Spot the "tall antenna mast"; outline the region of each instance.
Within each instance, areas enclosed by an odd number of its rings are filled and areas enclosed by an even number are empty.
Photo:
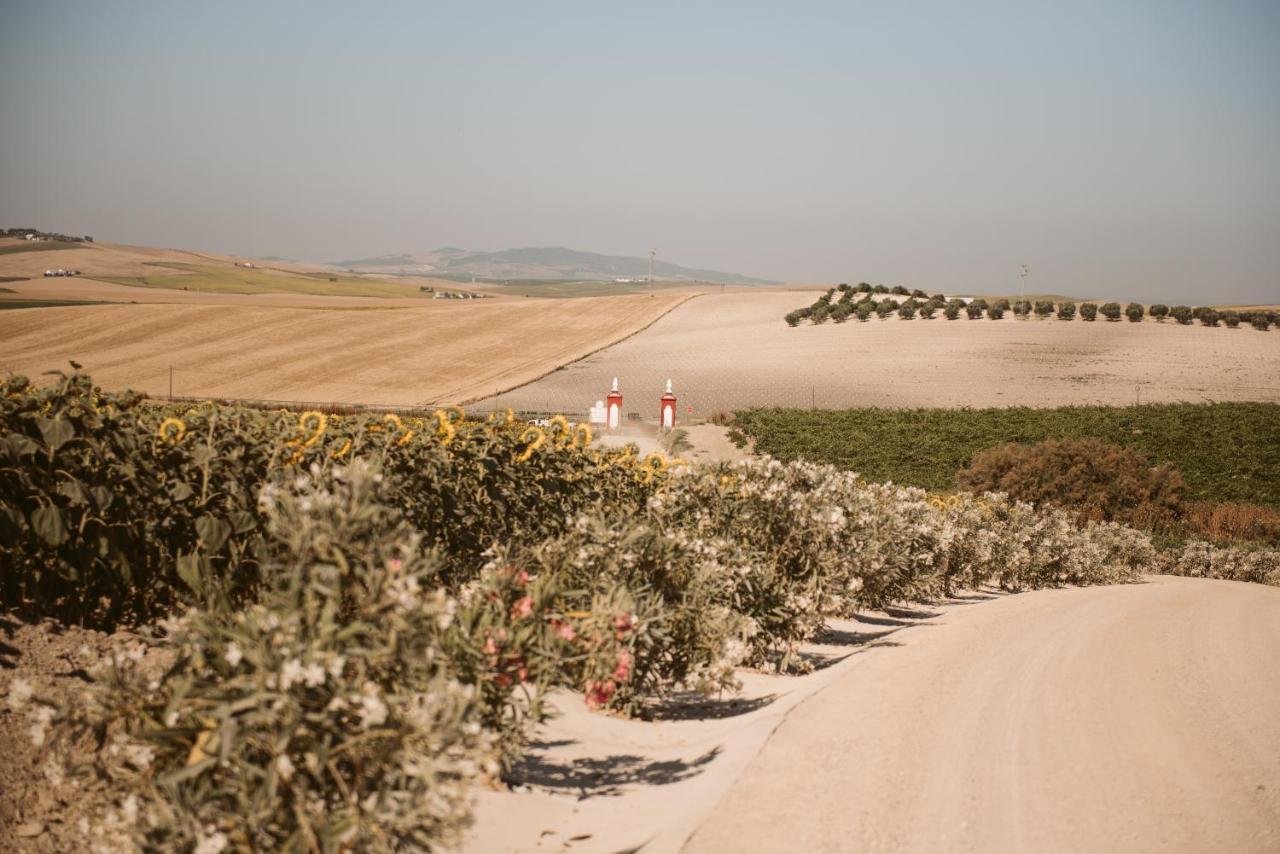
[[[656,246],[651,245],[649,249],[649,258],[648,281],[651,285],[654,281],[653,274],[653,266],[656,253]]]
[[[1026,280],[1030,272],[1030,267],[1026,264],[1022,264],[1020,267],[1019,279],[1020,277],[1020,297],[1021,301],[1025,301],[1025,286]]]

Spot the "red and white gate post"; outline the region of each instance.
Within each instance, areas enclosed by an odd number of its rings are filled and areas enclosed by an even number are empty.
[[[606,398],[607,426],[609,430],[615,430],[619,428],[621,424],[623,397],[618,387],[618,379],[614,377],[612,387]]]
[[[677,399],[672,390],[672,381],[668,378],[665,391],[660,400],[660,421],[661,429],[668,430],[674,428],[676,417],[676,407]]]

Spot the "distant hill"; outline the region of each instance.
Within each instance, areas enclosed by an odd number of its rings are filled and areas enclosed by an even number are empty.
[[[330,262],[330,266],[346,270],[404,273],[462,279],[473,277],[479,280],[611,280],[617,278],[641,278],[648,275],[649,261],[648,257],[614,256],[557,247],[534,247],[510,249],[494,252],[476,252],[449,247],[421,254],[386,255],[369,258]],[[774,281],[725,272],[687,267],[655,259],[653,270],[654,278],[665,281],[697,281],[736,284],[778,284]]]

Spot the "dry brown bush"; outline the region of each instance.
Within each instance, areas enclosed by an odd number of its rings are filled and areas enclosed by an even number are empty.
[[[1181,474],[1168,463],[1154,467],[1138,452],[1091,438],[1058,440],[1053,438],[1034,445],[1005,444],[976,454],[969,466],[957,473],[957,484],[965,490],[1001,492],[1020,500],[1057,505],[1075,513],[1079,521],[1119,521],[1154,529],[1178,517],[1184,484]]]
[[[1264,506],[1238,502],[1217,502],[1198,501],[1187,503],[1184,508],[1183,521],[1185,527],[1199,536],[1217,540],[1242,540],[1280,545],[1280,510]]]

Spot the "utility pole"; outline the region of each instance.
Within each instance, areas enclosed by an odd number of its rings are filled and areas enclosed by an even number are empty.
[[[1030,271],[1030,267],[1026,264],[1022,264],[1020,268],[1019,279],[1020,277],[1020,300],[1025,302],[1025,283]]]
[[[171,363],[169,366],[169,393],[168,395],[171,400],[173,397],[173,367]]]
[[[654,281],[653,274],[653,270],[654,258],[656,254],[656,247],[651,245],[649,249],[648,281],[651,285]]]

